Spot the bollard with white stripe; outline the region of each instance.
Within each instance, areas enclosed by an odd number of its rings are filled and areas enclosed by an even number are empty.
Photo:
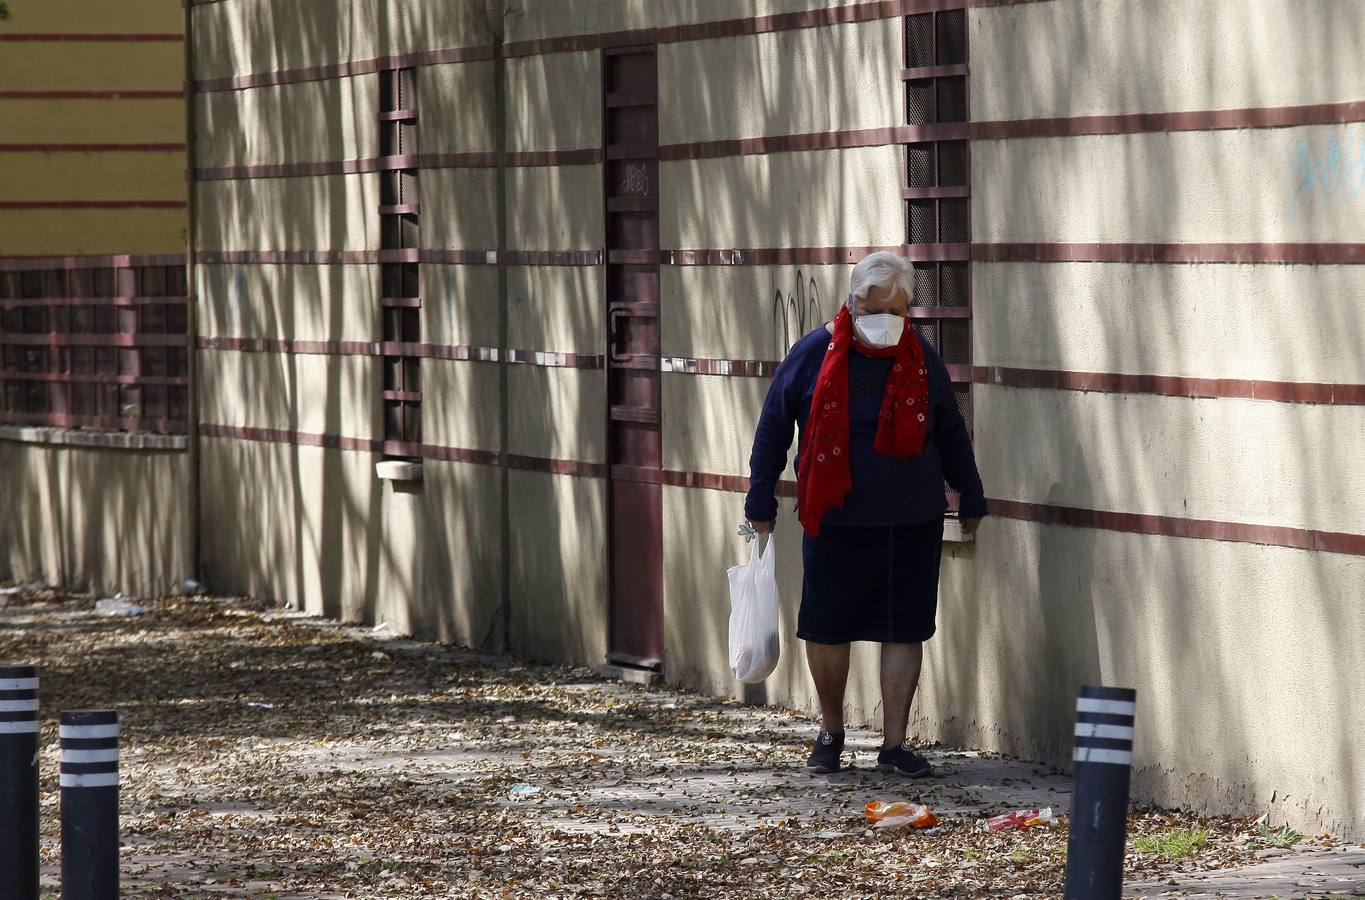
[[[0,892],[12,890],[16,893],[4,895],[28,899],[39,896],[39,778],[38,759],[39,737],[37,668],[33,666],[0,666],[0,875],[5,883]]]
[[[1075,781],[1069,833],[1065,900],[1115,900],[1121,897],[1133,743],[1136,692],[1132,689],[1084,686],[1078,699],[1073,759]]]
[[[118,747],[119,728],[116,711],[111,710],[63,711],[60,718],[61,764],[60,768],[62,863],[62,900],[113,900],[119,894]]]

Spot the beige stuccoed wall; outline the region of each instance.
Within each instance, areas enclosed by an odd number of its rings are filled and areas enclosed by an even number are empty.
[[[661,355],[727,359],[780,361],[793,343],[834,316],[848,289],[849,267],[845,265],[797,266],[665,266],[661,272]]]
[[[1229,3],[1218,0],[1145,0],[1141,5],[1115,0],[1079,0],[1075,2],[1034,3],[971,9],[972,115],[979,121],[1043,117],[1222,109],[1356,101],[1365,78],[1365,21],[1354,0],[1322,0],[1309,4],[1287,0],[1258,0],[1254,3]]]
[[[664,449],[664,467],[668,469],[748,476],[749,456],[761,408],[772,379],[755,377],[732,377],[671,373],[662,374],[663,416],[668,428]],[[737,503],[736,508],[742,511],[742,503]]]
[[[989,263],[973,266],[973,341],[978,360],[997,366],[1122,373],[1359,384],[1365,381],[1365,307],[1357,299],[1365,294],[1365,267],[1342,265],[1177,265]]]
[[[1358,533],[1365,518],[1359,501],[1365,494],[1365,407],[1304,404],[1237,399],[1204,399],[1010,388],[978,384],[973,391],[978,424],[978,462],[991,475],[992,496],[1106,510]]]
[[[1247,814],[1269,810],[1275,820],[1346,834],[1360,834],[1365,762],[1353,737],[1365,726],[1356,690],[1365,674],[1365,652],[1353,638],[1365,624],[1358,601],[1365,570],[1360,558],[1252,545],[1126,534],[993,519],[984,524],[965,590],[952,600],[944,590],[938,636],[928,645],[924,689],[916,714],[916,729],[922,736],[1066,764],[1076,689],[1087,682],[1133,686],[1138,692],[1134,795],[1140,800],[1200,810]]]
[[[657,0],[621,0],[617,2],[587,3],[543,2],[539,0],[506,0],[506,40],[511,41],[660,27],[824,9],[832,7],[857,5],[867,0],[696,0],[664,3]]]
[[[491,347],[498,347],[498,284],[496,267],[484,265],[451,265],[423,264],[421,268],[423,306],[421,316],[423,339],[430,343]]]
[[[494,170],[485,168],[421,169],[418,180],[422,212],[419,216],[422,248],[429,249],[493,250],[497,245],[497,176]]]
[[[1288,128],[976,141],[972,143],[973,184],[985,187],[972,192],[973,241],[980,242],[1254,242],[1361,241],[1365,231],[1361,224],[1362,200],[1343,189],[1330,198],[1308,187],[1295,157],[1302,143],[1312,159],[1322,159],[1343,133],[1341,125]]]
[[[598,355],[602,353],[605,341],[605,322],[602,314],[603,276],[601,267],[512,266],[508,268],[508,343],[511,348]]]
[[[196,167],[245,166],[347,160],[373,157],[378,151],[378,78],[374,75],[360,76],[199,94],[195,96]]]
[[[716,158],[662,163],[660,167],[660,240],[665,248],[748,248],[900,245],[904,240],[902,201],[897,190],[877,188],[900,183],[901,150],[893,146]]]
[[[506,173],[507,247],[512,250],[589,250],[601,247],[604,239],[603,203],[601,166],[594,165],[510,168]]]
[[[507,149],[511,152],[598,148],[602,145],[600,100],[601,92],[600,52],[567,52],[507,59],[505,70],[508,114],[506,126]]]
[[[495,363],[433,359],[423,359],[421,363],[423,399],[422,417],[424,442],[433,445],[494,452],[499,449],[500,415],[498,367]]]
[[[326,0],[280,5],[264,0],[230,0],[226,2],[196,5],[193,10],[193,46],[196,79],[220,78],[285,69],[308,68],[430,50],[490,45],[493,32],[483,2],[434,3],[407,1],[381,4],[378,0]]]
[[[605,462],[606,409],[606,377],[601,370],[516,365],[509,371],[509,452],[518,455],[596,463]]]
[[[377,590],[381,558],[392,551],[384,543],[380,486],[373,476],[372,455],[311,447],[208,437],[201,444],[204,574],[213,591],[245,593],[295,606],[315,613],[353,620],[365,618],[369,590]]]
[[[531,472],[510,472],[510,545],[512,613],[511,645],[517,652],[535,659],[600,665],[607,653],[606,486],[604,480]]]
[[[213,424],[299,431],[314,434],[336,434],[363,439],[383,436],[375,401],[381,389],[382,373],[376,359],[366,356],[335,356],[227,351],[208,355],[200,373],[201,420]]]
[[[891,127],[901,124],[900,67],[896,54],[903,30],[899,19],[895,17],[839,26],[781,31],[722,40],[689,41],[659,45],[660,142],[665,144],[759,136]]]
[[[419,148],[423,154],[489,152],[496,150],[496,127],[494,117],[495,68],[491,61],[435,65],[420,68],[417,73],[418,101],[420,109]]]
[[[194,574],[188,515],[189,462],[185,450],[142,450],[57,446],[0,439],[0,484],[5,484],[6,512],[0,519],[0,579],[19,581],[37,580],[97,592],[121,591],[137,595],[161,594]]]
[[[197,221],[199,248],[204,251],[233,250],[378,250],[378,220],[379,182],[377,173],[200,182],[197,186]]]
[[[378,280],[370,267],[358,265],[206,265],[195,268],[199,296],[207,301],[199,306],[199,329],[202,337],[240,337],[326,341],[373,341],[379,320]]]

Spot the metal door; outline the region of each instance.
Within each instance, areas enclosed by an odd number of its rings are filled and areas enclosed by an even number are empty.
[[[663,650],[660,384],[657,72],[654,47],[607,48],[603,55],[603,129],[605,148],[606,295],[610,536],[610,662],[656,669],[661,664]]]

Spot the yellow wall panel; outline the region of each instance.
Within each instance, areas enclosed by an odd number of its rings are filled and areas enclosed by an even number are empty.
[[[0,171],[7,175],[0,179],[0,201],[135,200],[184,200],[186,195],[184,174],[185,162],[183,152],[131,152],[119,151],[80,153],[0,153]]]
[[[94,90],[105,91],[128,90],[181,90],[183,83],[184,60],[183,45],[179,42],[30,42],[7,43],[0,55],[0,85],[11,90]]]
[[[0,210],[0,255],[33,256],[184,253],[186,216],[184,209],[90,209],[58,210]]]
[[[183,21],[182,4],[158,0],[120,0],[116,4],[103,0],[22,0],[10,4],[11,18],[0,25],[0,33],[181,33]]]
[[[0,141],[7,143],[42,144],[141,143],[183,143],[185,139],[185,117],[183,101],[176,99],[134,99],[106,100],[74,99],[30,100],[0,99]]]

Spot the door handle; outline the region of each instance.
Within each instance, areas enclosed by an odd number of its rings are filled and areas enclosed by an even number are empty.
[[[630,361],[631,355],[618,352],[618,344],[621,336],[618,324],[621,318],[627,316],[627,311],[619,308],[609,310],[608,325],[608,348],[611,361],[619,363],[624,363]]]

